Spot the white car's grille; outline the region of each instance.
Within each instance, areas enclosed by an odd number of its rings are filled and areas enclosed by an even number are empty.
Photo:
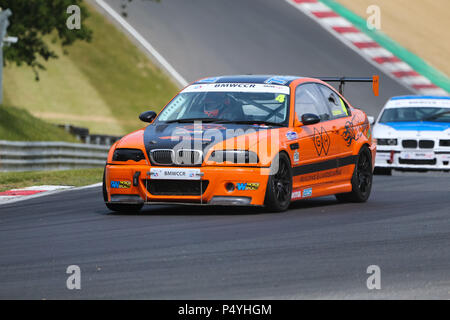
[[[425,149],[433,149],[435,145],[435,142],[432,140],[420,140],[406,139],[402,141],[402,145],[404,148],[411,149],[418,149],[416,148]]]
[[[150,152],[150,157],[153,164],[158,165],[167,165],[198,166],[202,164],[203,160],[203,152],[199,150],[183,149],[176,150],[168,149],[157,149]]]

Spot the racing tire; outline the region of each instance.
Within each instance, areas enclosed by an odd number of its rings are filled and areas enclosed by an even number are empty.
[[[292,169],[289,158],[285,153],[281,153],[276,156],[272,162],[271,170],[267,184],[265,198],[265,203],[266,209],[272,212],[281,212],[287,210],[291,202],[292,190]],[[279,163],[277,171],[276,164]]]
[[[108,203],[108,197],[106,187],[106,181],[105,176],[106,170],[105,168],[103,175],[103,181],[102,186],[103,198],[106,206],[109,210],[121,213],[131,213],[129,214],[137,213],[142,209],[143,205],[144,204],[114,204]]]
[[[348,193],[338,194],[335,195],[338,201],[345,202],[366,202],[370,196],[372,185],[373,178],[372,165],[372,160],[371,153],[367,146],[363,146],[360,151],[358,155],[354,170],[351,181],[352,187],[352,191]]]
[[[373,174],[376,175],[380,175],[391,176],[392,174],[392,168],[379,167],[375,167]]]

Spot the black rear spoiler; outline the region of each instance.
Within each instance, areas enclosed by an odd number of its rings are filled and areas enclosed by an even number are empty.
[[[347,82],[372,82],[372,87],[374,95],[377,96],[379,95],[379,76],[377,75],[372,76],[374,77],[365,77],[367,78],[361,77],[360,78],[354,77],[328,77],[318,78],[321,80],[325,82],[339,82],[339,91],[342,95],[343,94],[344,88],[344,84]]]

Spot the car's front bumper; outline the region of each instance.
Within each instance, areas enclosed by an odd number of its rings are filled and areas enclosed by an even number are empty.
[[[378,146],[376,156],[375,167],[386,168],[412,170],[450,170],[450,151],[445,151],[433,149],[416,149],[392,148]]]
[[[159,204],[166,203],[189,204],[218,205],[249,205],[260,206],[264,204],[265,193],[268,178],[269,168],[243,167],[215,167],[209,166],[199,167],[202,175],[200,180],[169,180],[162,183],[163,187],[170,187],[164,193],[160,187],[157,193],[150,185],[155,182],[161,185],[160,179],[152,179],[150,172],[151,167],[146,165],[118,165],[108,164],[106,167],[105,180],[109,203],[138,204]],[[235,188],[231,191],[227,190],[226,185],[233,182]],[[251,184],[253,188],[242,187]],[[183,169],[193,169],[191,168],[179,168]],[[257,183],[258,187],[254,187]]]

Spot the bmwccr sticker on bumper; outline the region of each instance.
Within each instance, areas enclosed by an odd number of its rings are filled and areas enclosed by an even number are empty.
[[[200,180],[201,176],[200,169],[194,169],[174,168],[150,168],[150,179],[155,179],[178,180]]]

